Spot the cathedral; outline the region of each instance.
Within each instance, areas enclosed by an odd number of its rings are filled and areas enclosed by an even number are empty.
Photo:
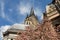
[[[46,12],[44,13],[44,17],[47,17],[48,20],[51,21],[54,26],[56,26],[60,25],[60,0],[53,0],[51,3],[46,6]]]
[[[26,20],[25,18],[24,24],[18,24],[12,25],[12,27],[7,30],[7,31],[3,33],[3,40],[15,40],[16,36],[18,36],[17,32],[18,34],[18,32],[27,31],[24,29],[28,26],[32,27],[33,28],[34,27],[35,28],[37,24],[39,24],[38,18],[37,17],[34,13],[33,7],[32,9],[31,7],[30,15],[27,15]]]
[[[39,24],[38,17],[35,15],[33,7],[31,8],[30,14],[26,16],[25,20],[24,20],[24,24],[23,25],[18,24],[18,25],[12,25],[12,27],[5,32],[3,33],[3,40],[15,40],[15,37],[18,36],[17,34],[20,31],[25,31],[25,30],[22,30],[24,27],[26,27],[26,26],[30,26],[30,27],[36,27],[36,25],[38,25]],[[53,25],[56,26],[60,25],[60,0],[54,0],[51,3],[46,6],[46,10],[45,10],[45,13],[43,13],[43,19],[46,19],[52,22]],[[24,25],[24,26],[23,25]],[[23,27],[23,28],[22,27]],[[22,28],[22,29],[21,29]]]
[[[24,24],[30,25],[31,27],[35,27],[38,23],[39,25],[38,17],[34,14],[34,10],[32,6],[30,13],[30,15],[27,15],[26,20],[25,18]]]

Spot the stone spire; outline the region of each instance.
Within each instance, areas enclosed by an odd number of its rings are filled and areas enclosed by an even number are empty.
[[[34,12],[34,10],[32,6],[30,13],[30,16],[35,15]]]

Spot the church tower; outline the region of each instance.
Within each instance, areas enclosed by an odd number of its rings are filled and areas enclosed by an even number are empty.
[[[30,15],[27,15],[26,20],[25,18],[24,24],[26,24],[34,27],[38,24],[39,24],[38,18],[37,17],[34,13],[34,10],[32,6],[30,13]]]

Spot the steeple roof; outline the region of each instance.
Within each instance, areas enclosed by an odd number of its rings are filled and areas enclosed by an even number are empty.
[[[34,10],[32,6],[30,13],[30,17],[31,15],[35,15],[34,12]]]
[[[38,17],[34,14],[34,10],[32,6],[31,8],[30,15],[27,14],[26,19],[33,16],[35,18],[38,20]]]
[[[33,7],[31,7],[30,16],[33,16],[38,20],[37,16],[34,14],[34,10]]]

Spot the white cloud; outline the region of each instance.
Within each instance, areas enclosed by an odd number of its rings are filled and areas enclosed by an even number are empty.
[[[7,28],[8,30],[10,26],[8,25],[4,26],[1,26],[0,29],[0,39],[2,40],[3,38],[3,32],[7,31]]]
[[[43,18],[43,14],[42,10],[37,7],[35,9],[35,14],[41,18],[38,20],[42,20]]]
[[[3,38],[2,32],[0,30],[0,40],[4,39]]]
[[[11,26],[7,25],[5,26],[1,26],[0,30],[3,32],[7,31],[7,29]]]
[[[0,17],[1,17],[12,23],[16,23],[15,22],[11,20],[8,16],[8,15],[5,14],[4,9],[4,1],[2,0],[1,3],[1,10]],[[8,10],[11,12],[14,10],[10,9]]]
[[[35,13],[36,15],[41,16],[42,14],[42,12],[40,8],[36,7],[35,9]]]
[[[5,2],[1,1],[1,15],[0,16],[4,18],[5,18],[4,7],[4,3]]]
[[[29,3],[20,2],[20,6],[18,8],[20,12],[20,14],[24,15],[30,12],[31,6],[31,4]]]
[[[32,6],[32,4],[28,2],[27,3],[21,2],[20,1],[20,6],[18,7],[20,14],[25,15],[25,14],[29,14]],[[37,7],[39,6],[35,7],[34,11],[37,16],[41,16],[42,14],[42,10],[39,8]]]
[[[14,9],[9,9],[10,12],[14,11],[12,10]]]
[[[0,38],[3,39],[3,32],[5,32],[9,29],[11,28],[16,29],[25,30],[26,26],[30,26],[29,25],[21,24],[16,23],[14,24],[10,26],[11,25],[1,26],[0,29]]]
[[[11,20],[9,16],[6,14],[6,18],[5,19],[10,22],[13,23],[17,23],[15,21]]]

